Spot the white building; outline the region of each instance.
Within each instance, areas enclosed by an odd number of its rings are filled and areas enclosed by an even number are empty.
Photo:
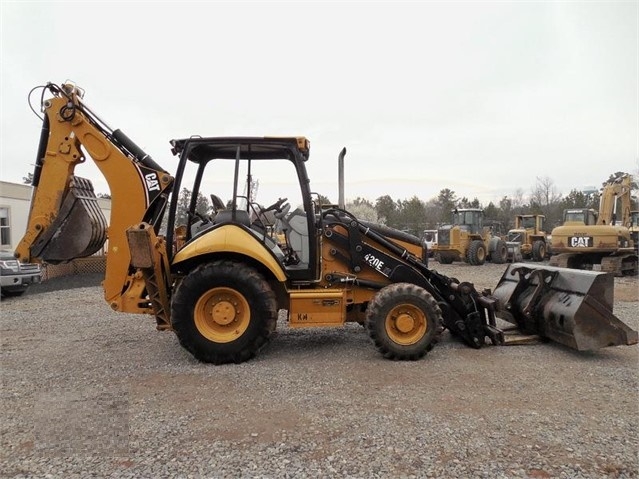
[[[0,181],[0,249],[14,251],[17,245],[20,241],[26,230],[31,198],[33,189],[31,185],[13,183]],[[98,204],[108,221],[110,217],[111,209],[111,200],[108,199],[98,198]]]

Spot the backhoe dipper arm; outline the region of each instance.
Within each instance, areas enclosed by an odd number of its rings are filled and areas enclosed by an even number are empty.
[[[104,284],[105,298],[115,310],[144,313],[149,313],[148,303],[144,301],[144,279],[130,266],[131,258],[126,230],[142,222],[151,223],[157,232],[174,179],[119,130],[113,131],[82,102],[82,91],[72,85],[47,84],[44,88],[53,95],[42,102],[43,125],[34,174],[34,188],[26,233],[16,249],[16,256],[22,261],[42,261],[57,263],[92,254],[100,249],[108,236],[107,264]],[[111,213],[108,229],[89,180],[74,176],[75,167],[85,161],[84,150],[101,171],[109,185],[111,197]]]

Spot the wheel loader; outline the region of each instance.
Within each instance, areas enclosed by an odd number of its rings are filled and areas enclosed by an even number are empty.
[[[548,245],[547,236],[545,230],[545,216],[538,214],[521,214],[515,216],[515,227],[508,231],[508,243],[519,243],[519,248],[523,257],[538,262],[544,260],[548,251]]]
[[[112,129],[85,104],[82,90],[71,84],[48,84],[42,87],[42,128],[33,179],[33,194],[27,230],[15,253],[20,260],[59,263],[95,253],[107,242],[107,264],[103,285],[105,299],[113,310],[154,316],[157,329],[174,331],[181,345],[200,361],[217,364],[240,363],[251,359],[271,338],[283,311],[291,328],[338,327],[348,322],[362,323],[378,351],[387,359],[414,360],[423,357],[435,344],[444,327],[472,347],[506,343],[504,332],[496,323],[497,314],[529,333],[553,339],[577,349],[637,343],[637,334],[612,314],[612,286],[607,275],[576,273],[569,277],[559,270],[510,265],[494,292],[476,290],[472,284],[447,277],[429,268],[426,252],[418,238],[387,227],[359,220],[343,208],[320,203],[320,196],[312,191],[306,168],[311,146],[305,137],[190,137],[169,142],[178,164],[172,176],[119,129]],[[74,174],[77,166],[88,159],[93,160],[109,184],[112,200],[110,222],[106,221],[98,207],[91,182]],[[277,183],[277,192],[287,194],[265,207],[253,197],[257,178],[262,192],[269,177]],[[185,222],[178,224],[179,194],[185,189],[192,191]],[[215,207],[205,214],[196,207],[202,195],[213,198]],[[284,165],[291,176],[283,178],[275,166]]]
[[[482,265],[488,260],[496,264],[502,264],[506,262],[508,253],[506,242],[498,236],[494,235],[491,228],[484,226],[483,221],[484,211],[478,208],[462,208],[453,210],[452,224],[441,226],[438,230],[437,243],[433,245],[433,253],[441,264],[450,264],[455,261],[463,261],[473,265]]]

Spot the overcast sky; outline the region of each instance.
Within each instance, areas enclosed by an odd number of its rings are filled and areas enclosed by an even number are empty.
[[[459,197],[478,198],[485,205],[521,188],[527,195],[539,177],[550,177],[561,193],[602,183],[615,170],[637,174],[639,153],[638,2],[465,2],[357,3],[69,2],[11,2],[1,1],[1,180],[21,183],[34,164],[41,123],[28,108],[27,95],[32,86],[71,79],[86,90],[85,102],[112,127],[122,129],[169,171],[174,171],[175,159],[169,152],[169,140],[198,134],[203,136],[250,135],[307,136],[311,142],[311,159],[307,165],[314,190],[337,200],[337,154],[346,146],[346,199],[391,195],[394,199],[433,198],[443,188],[451,188]],[[93,178],[98,192],[109,190],[97,171],[82,165],[75,173]]]

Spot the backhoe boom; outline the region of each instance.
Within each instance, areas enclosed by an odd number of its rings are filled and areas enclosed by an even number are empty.
[[[120,131],[112,131],[82,103],[80,90],[70,85],[57,86],[49,83],[45,88],[54,96],[42,103],[43,125],[34,174],[34,189],[26,234],[16,249],[16,256],[23,261],[65,262],[78,257],[91,255],[100,249],[108,237],[107,262],[104,286],[105,298],[115,310],[131,312],[149,313],[149,303],[143,298],[144,283],[130,266],[131,258],[126,232],[128,228],[142,222],[149,222],[158,228],[174,179]],[[94,161],[109,185],[111,197],[111,216],[108,227],[96,201],[90,181],[74,176],[75,168],[85,161],[84,151]]]

